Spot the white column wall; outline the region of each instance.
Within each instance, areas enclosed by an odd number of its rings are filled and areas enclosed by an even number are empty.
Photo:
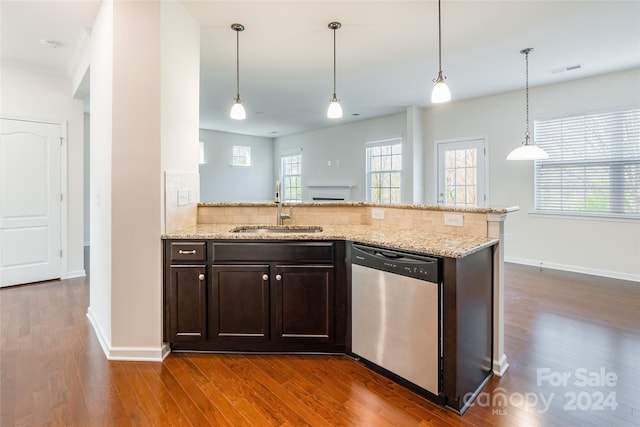
[[[93,28],[92,37],[91,94],[91,174],[92,195],[91,216],[92,257],[91,303],[88,313],[108,359],[161,360],[166,351],[162,343],[162,260],[161,245],[163,201],[163,168],[198,171],[198,104],[199,30],[179,2],[125,2],[105,0]],[[178,117],[174,117],[178,108],[187,110]],[[169,34],[161,35],[166,24]],[[192,45],[182,46],[181,41]]]

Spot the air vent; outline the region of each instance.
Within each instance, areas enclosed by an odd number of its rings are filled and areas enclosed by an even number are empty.
[[[581,68],[581,66],[580,64],[576,64],[576,65],[567,66],[553,69],[550,71],[555,74],[564,72],[569,71],[577,70]]]

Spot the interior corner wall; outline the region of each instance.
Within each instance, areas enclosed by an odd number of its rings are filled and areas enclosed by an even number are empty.
[[[303,187],[303,200],[309,200],[309,191],[307,186],[351,186],[351,200],[366,200],[366,142],[398,137],[406,138],[406,112],[392,115],[335,126],[276,138],[274,146],[274,169],[276,176],[279,171],[279,162],[282,154],[292,150],[302,149]],[[402,177],[403,182],[412,178],[404,173]],[[411,203],[411,200],[402,199],[402,203]]]
[[[635,220],[597,219],[534,215],[534,163],[527,161],[506,161],[506,155],[521,143],[524,133],[524,90],[466,101],[454,102],[429,108],[425,112],[425,164],[427,170],[436,171],[435,141],[482,135],[488,136],[489,173],[489,199],[493,206],[507,207],[517,205],[521,210],[508,215],[505,225],[505,235],[512,240],[505,241],[505,260],[519,263],[640,281],[640,222]],[[640,104],[640,68],[540,87],[530,87],[530,116],[532,121],[538,118],[593,111]],[[434,202],[435,188],[429,188],[429,203]]]
[[[200,129],[200,139],[204,144],[205,163],[200,165],[200,175],[201,201],[206,202],[232,202],[265,201],[273,200],[274,194],[275,177],[273,167],[274,151],[272,138],[251,136],[224,132]],[[251,167],[231,167],[233,145],[246,146],[251,147]]]
[[[407,120],[406,141],[407,153],[405,161],[410,166],[408,169],[411,186],[406,186],[407,193],[404,198],[410,203],[415,204],[424,204],[425,181],[424,160],[424,142],[423,131],[424,127],[423,118],[424,115],[423,108],[416,106],[410,106],[406,110]]]
[[[81,100],[72,98],[70,78],[24,69],[2,63],[1,71],[1,81],[0,113],[3,117],[48,122],[67,125],[67,263],[64,267],[63,278],[80,276],[84,276],[83,227],[83,105]]]

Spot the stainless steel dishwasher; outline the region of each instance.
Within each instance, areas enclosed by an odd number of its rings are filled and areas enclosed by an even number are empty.
[[[352,353],[438,396],[440,389],[440,300],[439,259],[361,245],[353,243],[351,252],[352,268]]]

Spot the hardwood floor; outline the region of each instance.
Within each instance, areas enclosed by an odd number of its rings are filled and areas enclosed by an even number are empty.
[[[0,289],[0,425],[153,426],[157,425],[298,426],[640,426],[640,283],[506,264],[505,347],[511,367],[503,378],[494,377],[464,417],[435,405],[371,371],[349,357],[333,356],[226,355],[183,353],[172,353],[163,363],[107,361],[85,316],[88,304],[88,281],[82,278]]]

